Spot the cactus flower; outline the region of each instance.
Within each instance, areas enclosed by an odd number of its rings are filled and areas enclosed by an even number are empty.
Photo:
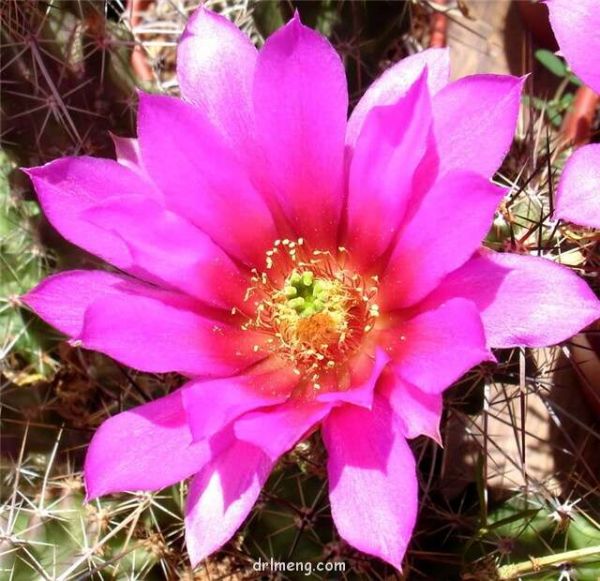
[[[566,339],[600,316],[599,303],[585,283],[570,271],[541,257],[491,253],[480,248],[504,191],[489,180],[510,147],[519,108],[521,80],[508,76],[472,76],[449,84],[447,51],[432,49],[398,62],[370,87],[347,121],[348,97],[343,64],[329,42],[295,18],[271,36],[259,52],[234,25],[202,7],[191,18],[178,47],[178,75],[183,99],[141,93],[137,141],[116,139],[117,161],[85,157],[64,158],[28,171],[47,217],[65,238],[117,267],[111,271],[69,271],[49,277],[22,299],[33,310],[84,348],[100,351],[129,366],[148,372],[180,372],[189,381],[168,396],[111,417],[97,430],[86,455],[85,476],[88,498],[128,490],[157,490],[191,476],[185,516],[187,546],[194,565],[223,545],[243,523],[276,461],[301,439],[319,428],[328,454],[329,495],[336,528],[347,542],[400,568],[417,517],[418,479],[408,440],[422,434],[438,441],[443,391],[473,366],[493,359],[490,347],[550,345]]]
[[[597,58],[589,56],[600,54],[600,0],[547,0],[551,24],[562,53],[574,72],[593,90],[600,94],[600,64]],[[600,144],[591,144],[581,148],[572,155],[567,162],[557,190],[555,216],[580,225],[600,229]]]

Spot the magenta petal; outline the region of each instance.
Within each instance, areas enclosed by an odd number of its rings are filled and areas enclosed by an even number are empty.
[[[524,80],[506,75],[476,75],[463,78],[446,86],[432,99],[435,135],[440,164],[439,170],[440,175],[453,170],[470,170],[490,178],[501,164],[509,149],[513,139],[519,112],[521,92]]]
[[[372,107],[367,117],[358,140],[350,163],[349,178],[347,244],[353,260],[358,260],[359,264],[370,264],[385,252],[399,227],[413,189],[414,174],[426,150],[431,122],[431,106],[427,86],[427,75],[422,74],[407,93],[393,105]]]
[[[201,7],[190,17],[178,45],[177,56],[177,75],[183,97],[205,111],[209,119],[230,142],[243,155],[253,137],[253,116],[251,94],[257,52],[248,37],[224,17]]]
[[[443,391],[475,365],[494,359],[486,347],[484,329],[476,306],[468,300],[460,299],[452,299],[433,310],[422,312],[413,318],[398,324],[387,332],[386,340],[394,369],[402,378],[428,393],[436,394]]]
[[[382,278],[380,302],[388,309],[405,307],[415,304],[435,288],[445,276],[466,262],[479,247],[491,225],[495,211],[505,191],[477,174],[455,171],[442,177],[425,196],[417,210],[402,228],[398,237],[387,268]]]
[[[592,144],[581,148],[571,155],[566,164],[558,186],[556,197],[555,217],[580,225],[600,229],[600,144]]]
[[[179,99],[142,93],[139,100],[138,131],[144,165],[164,194],[167,207],[183,216],[205,232],[216,243],[231,255],[254,266],[264,266],[264,254],[278,237],[271,213],[265,201],[252,184],[249,176],[231,148],[210,122],[205,111]]]
[[[263,356],[254,353],[252,347],[258,341],[255,335],[212,319],[199,313],[192,299],[174,292],[163,291],[117,275],[99,271],[72,271],[47,278],[21,299],[40,316],[73,339],[80,340],[84,347],[105,353],[125,364],[148,372],[163,372],[176,371],[192,375],[220,376],[236,373]]]
[[[329,494],[333,519],[340,536],[359,550],[378,557],[400,569],[416,520],[418,504],[418,484],[414,457],[399,424],[395,420],[389,405],[381,398],[377,398],[372,412],[352,405],[334,409],[324,423],[322,433],[328,453]]]
[[[453,297],[464,297],[476,304],[481,314],[488,345],[492,347],[504,347],[523,346],[537,347],[556,344],[569,338],[600,317],[600,303],[586,283],[569,269],[544,258],[523,255],[483,252],[472,259],[461,268],[447,277],[436,291],[426,301],[428,305],[437,304]]]
[[[432,96],[439,91],[448,83],[450,71],[449,49],[429,49],[406,58],[402,60],[384,72],[369,88],[354,109],[348,122],[346,142],[349,146],[353,147],[358,138],[364,123],[371,109],[376,106],[390,105],[398,101],[408,90],[422,74],[426,67],[428,72],[427,78],[429,92]]]
[[[181,392],[180,390],[152,402],[118,414],[105,421],[96,432],[89,446],[85,462],[84,474],[88,500],[113,492],[143,490],[156,490],[180,481],[197,472],[210,458],[210,451],[206,443],[192,444],[192,438],[181,402]]]
[[[316,424],[331,410],[331,404],[324,404],[292,399],[287,403],[263,410],[248,413],[235,422],[234,429],[237,438],[251,443],[261,448],[274,460],[290,449]]]
[[[597,0],[547,0],[551,25],[562,54],[575,74],[595,91],[600,93],[600,68],[597,57],[600,52],[600,7]]]
[[[211,304],[229,309],[236,305],[241,305],[247,284],[239,269],[225,253],[208,236],[182,217],[164,208],[157,202],[136,196],[124,198],[112,197],[101,205],[92,207],[81,215],[84,219],[119,236],[126,244],[131,254],[132,264],[128,271],[133,274],[164,286],[171,286]]]
[[[69,271],[47,277],[20,299],[33,310],[45,321],[69,337],[78,337],[82,330],[85,312],[89,305],[102,296],[117,292],[119,287],[128,284],[124,278],[102,271]]]
[[[186,543],[190,558],[193,566],[218,549],[231,538],[243,522],[255,503],[272,467],[272,462],[260,449],[250,444],[234,440],[226,449],[214,457],[191,482],[186,504],[185,515]]]
[[[384,374],[378,387],[378,392],[387,398],[394,412],[405,427],[403,431],[407,438],[414,438],[421,435],[428,436],[441,445],[442,443],[439,429],[443,404],[443,396],[438,393],[430,394],[423,391],[400,378],[392,369],[388,368]]]
[[[81,219],[82,212],[104,201],[110,196],[120,196],[139,195],[154,199],[160,198],[160,194],[151,183],[143,179],[140,174],[129,169],[112,160],[87,157],[72,158],[66,157],[54,161],[42,166],[24,170],[31,178],[44,213],[52,224],[67,240],[121,268],[126,268],[130,265],[131,259],[128,248],[118,236]]]
[[[293,20],[269,37],[259,54],[253,92],[257,129],[268,165],[267,174],[274,192],[297,235],[307,238],[313,247],[323,248],[336,243],[337,228],[342,202],[344,139],[348,101],[345,73],[340,58],[326,39],[314,31],[302,25],[297,14]]]
[[[221,323],[196,312],[193,301],[183,295],[159,290],[110,273],[98,271],[72,271],[49,277],[20,299],[43,319],[73,339],[80,339],[85,347],[103,352],[126,364],[146,371],[157,372],[177,371],[194,375],[220,376],[235,373],[260,358],[252,349],[257,337],[238,328]]]
[[[269,406],[283,402],[288,398],[293,387],[299,381],[296,375],[281,368],[271,372],[258,374],[248,374],[209,381],[205,380],[192,381],[186,385],[183,391],[183,400],[192,434],[195,440],[200,440],[212,435],[243,414],[257,408]]]
[[[86,311],[83,330],[80,339],[84,348],[100,351],[129,366],[148,372],[166,372],[175,371],[189,375],[221,376],[237,373],[262,356],[252,352],[253,335],[243,332],[240,328],[231,326],[201,315],[182,304],[175,293],[161,292],[147,293],[132,294],[121,293],[106,296],[95,301]]]

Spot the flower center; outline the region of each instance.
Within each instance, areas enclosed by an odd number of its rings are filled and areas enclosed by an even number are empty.
[[[377,277],[364,278],[346,267],[348,256],[345,248],[339,248],[337,253],[309,249],[303,238],[296,241],[277,240],[266,256],[266,268],[264,272],[253,271],[252,284],[247,291],[246,300],[254,299],[256,316],[241,327],[262,332],[268,336],[264,345],[256,345],[255,350],[265,349],[289,361],[296,372],[318,389],[324,375],[335,373],[361,345],[365,335],[370,332],[379,313],[374,300],[377,290]]]
[[[316,278],[311,270],[298,271],[294,269],[286,280],[282,290],[273,292],[271,296],[271,304],[274,320],[283,339],[292,342],[296,341],[317,353],[326,354],[334,344],[343,341],[348,327],[348,310],[351,300],[349,294],[341,281],[336,279]]]

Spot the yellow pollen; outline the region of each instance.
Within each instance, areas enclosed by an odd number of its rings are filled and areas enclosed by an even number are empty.
[[[309,317],[301,318],[297,321],[296,331],[299,341],[308,345],[317,345],[320,349],[323,345],[328,346],[338,341],[340,334],[338,326],[332,316],[325,312],[320,312]],[[317,358],[320,354],[321,353],[317,353]]]
[[[335,373],[360,346],[365,336],[375,328],[375,321],[379,314],[379,308],[375,301],[378,280],[375,276],[366,279],[345,267],[349,260],[348,251],[341,246],[334,252],[310,248],[303,238],[294,241],[288,239],[276,240],[273,247],[266,252],[265,272],[253,271],[250,286],[245,293],[246,301],[255,298],[255,316],[241,324],[244,330],[251,329],[269,335],[264,344],[253,346],[254,351],[266,350],[288,361],[296,374],[302,377],[315,389],[321,389],[324,375]]]

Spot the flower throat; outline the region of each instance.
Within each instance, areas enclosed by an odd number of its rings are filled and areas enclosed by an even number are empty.
[[[368,281],[347,269],[348,256],[345,248],[339,248],[335,255],[328,251],[310,250],[302,238],[296,241],[278,240],[266,254],[266,267],[264,272],[254,271],[246,296],[246,301],[254,300],[256,317],[241,325],[243,329],[251,329],[266,333],[266,343],[253,347],[257,351],[264,349],[289,361],[295,373],[303,377],[317,390],[326,376],[335,375],[342,370],[346,361],[358,349],[366,334],[372,330],[379,311],[374,301],[377,291],[378,277],[371,277]]]

